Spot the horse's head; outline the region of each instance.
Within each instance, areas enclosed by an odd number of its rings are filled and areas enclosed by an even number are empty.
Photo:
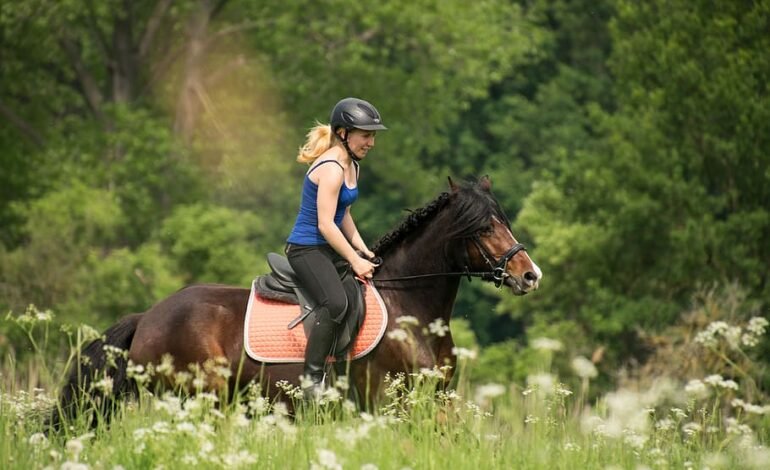
[[[464,241],[465,268],[471,271],[490,273],[484,278],[493,282],[499,287],[506,285],[516,295],[523,295],[538,288],[542,273],[539,267],[532,261],[523,245],[518,242],[512,233],[509,221],[491,191],[491,182],[487,176],[481,178],[477,184],[457,186],[450,180],[455,209],[454,217],[457,224],[454,236]]]

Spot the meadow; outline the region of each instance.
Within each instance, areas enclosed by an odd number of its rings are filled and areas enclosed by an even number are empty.
[[[56,433],[46,433],[42,422],[53,407],[65,367],[77,360],[77,348],[99,334],[87,326],[61,325],[54,331],[53,313],[30,308],[22,315],[5,317],[27,341],[29,353],[20,362],[12,356],[5,356],[0,381],[0,460],[3,468],[98,469],[248,468],[377,469],[587,468],[610,469],[699,469],[768,468],[770,464],[768,441],[770,406],[751,402],[762,398],[749,375],[737,381],[715,373],[682,384],[662,377],[633,383],[591,399],[591,384],[597,373],[592,361],[581,356],[572,359],[572,377],[558,377],[550,366],[552,358],[563,351],[561,342],[539,337],[531,346],[542,353],[542,361],[524,383],[473,383],[469,380],[477,351],[460,347],[454,350],[459,363],[451,386],[437,391],[442,372],[425,369],[389,378],[384,401],[364,412],[344,398],[347,385],[339,381],[318,404],[298,405],[292,416],[284,403],[266,401],[256,386],[241,392],[237,401],[224,401],[209,392],[192,395],[142,388],[138,399],[120,402],[109,424],[100,419],[92,429],[89,425],[90,414],[87,410]],[[750,349],[766,332],[768,321],[757,316],[741,326],[714,321],[694,339],[704,348]],[[140,383],[146,382],[152,374],[170,374],[179,383],[198,380],[194,370],[175,371],[169,362],[152,368],[130,367],[129,373]],[[46,344],[54,335],[69,337],[70,356],[65,361],[48,358]],[[113,383],[106,377],[92,385],[109,391]],[[297,389],[281,383],[287,397],[298,396]],[[565,383],[581,384],[572,390]]]

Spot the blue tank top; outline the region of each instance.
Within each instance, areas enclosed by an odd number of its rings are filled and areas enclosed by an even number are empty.
[[[323,245],[328,243],[318,228],[318,220],[317,201],[318,185],[308,177],[315,169],[324,164],[330,162],[340,164],[332,159],[318,164],[306,174],[303,183],[301,202],[298,215],[293,228],[287,240],[290,243],[301,245]],[[335,224],[340,227],[347,208],[354,203],[358,196],[358,188],[348,188],[343,181],[339,194],[334,219]],[[354,162],[356,166],[356,176],[358,176],[358,165]]]

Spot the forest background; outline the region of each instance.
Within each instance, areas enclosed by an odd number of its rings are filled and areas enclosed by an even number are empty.
[[[628,377],[663,374],[684,380],[697,376],[698,350],[690,347],[694,334],[713,321],[741,322],[768,314],[770,303],[770,1],[497,0],[283,1],[209,0],[28,0],[0,2],[0,310],[20,315],[29,304],[55,312],[57,322],[83,322],[103,329],[124,314],[142,311],[184,285],[208,281],[248,287],[253,276],[266,272],[265,253],[281,250],[295,217],[303,168],[293,158],[314,121],[326,122],[333,103],[347,95],[365,98],[377,106],[390,130],[377,135],[377,146],[362,165],[361,198],[354,209],[358,225],[370,245],[399,222],[407,210],[423,206],[447,188],[446,180],[491,175],[494,191],[513,221],[513,230],[545,273],[540,290],[521,299],[477,282],[462,284],[452,326],[460,344],[479,349],[478,380],[523,381],[533,358],[533,341],[556,338],[566,352],[553,366],[567,369],[569,356],[586,355],[599,367],[599,390]],[[0,328],[0,355],[22,361],[28,350],[21,332],[6,322]],[[760,390],[770,389],[770,344],[766,338],[756,349]]]

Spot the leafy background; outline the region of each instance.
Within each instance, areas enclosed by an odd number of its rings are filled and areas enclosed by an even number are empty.
[[[22,312],[29,303],[56,311],[58,319],[105,327],[126,313],[141,311],[185,284],[215,282],[245,286],[265,269],[264,253],[280,250],[295,215],[303,167],[293,162],[296,150],[315,121],[325,122],[331,105],[344,96],[360,96],[377,104],[389,128],[365,163],[355,215],[365,239],[372,243],[401,219],[404,209],[420,207],[445,189],[447,175],[460,179],[490,174],[495,192],[514,221],[513,228],[545,273],[540,291],[517,299],[478,283],[463,285],[452,325],[464,346],[480,348],[478,379],[523,380],[532,357],[531,340],[542,336],[562,340],[570,354],[592,357],[606,386],[645,368],[687,378],[680,350],[669,348],[689,325],[767,315],[770,298],[770,34],[770,2],[766,1],[490,0],[345,1],[143,0],[30,0],[0,4],[0,309]],[[758,348],[760,389],[770,385],[766,367],[770,346],[766,339]],[[0,353],[25,354],[10,330],[0,330]]]

